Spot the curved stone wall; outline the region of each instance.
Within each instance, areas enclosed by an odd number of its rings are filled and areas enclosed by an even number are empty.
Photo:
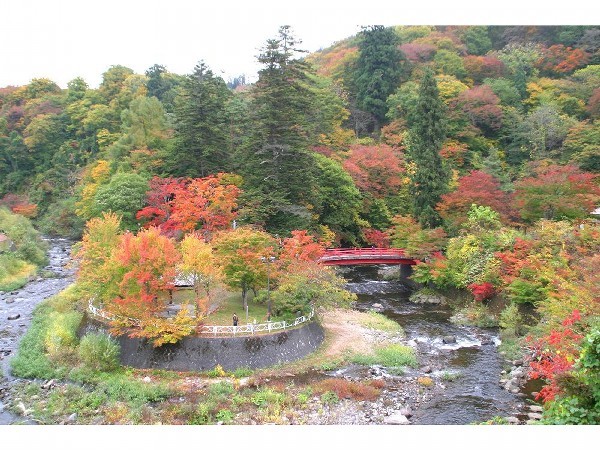
[[[318,348],[324,338],[324,332],[319,323],[313,321],[302,327],[266,335],[237,337],[219,337],[213,338],[190,336],[186,337],[176,344],[168,344],[155,348],[147,340],[122,336],[118,338],[121,348],[121,361],[123,365],[139,368],[151,368],[181,371],[204,371],[212,369],[218,365],[229,371],[242,367],[254,369],[262,368],[281,363],[295,361],[309,354]],[[100,325],[88,323],[83,333],[99,329]]]

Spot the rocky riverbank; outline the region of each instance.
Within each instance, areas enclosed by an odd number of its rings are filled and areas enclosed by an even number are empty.
[[[22,288],[15,291],[0,293],[0,363],[2,371],[0,381],[0,424],[10,423],[18,418],[8,413],[6,405],[10,405],[12,401],[11,386],[14,381],[10,374],[10,360],[17,350],[18,343],[30,324],[34,308],[41,302],[61,291],[73,282],[74,268],[70,266],[70,257],[71,241],[64,239],[47,239],[50,246],[49,253],[49,264],[39,272],[44,276],[39,276]]]

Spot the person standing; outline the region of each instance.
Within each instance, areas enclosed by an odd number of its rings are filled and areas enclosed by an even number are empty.
[[[238,326],[238,318],[236,314],[234,312],[233,317],[233,326],[236,327]]]

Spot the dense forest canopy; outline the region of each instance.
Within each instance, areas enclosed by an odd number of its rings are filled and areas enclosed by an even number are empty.
[[[262,67],[256,84],[246,84],[244,75],[226,82],[201,61],[189,75],[174,74],[158,63],[141,74],[118,64],[105,71],[99,89],[91,89],[82,78],[73,79],[64,90],[48,79],[34,79],[26,86],[0,88],[0,200],[7,207],[24,209],[48,232],[80,235],[84,221],[110,210],[123,215],[123,227],[140,227],[134,215],[143,208],[151,177],[204,177],[221,173],[236,174],[241,191],[238,220],[284,235],[295,229],[309,229],[320,235],[332,235],[338,244],[363,245],[374,232],[386,229],[394,215],[414,215],[422,224],[441,225],[441,195],[457,190],[460,178],[479,170],[493,177],[508,194],[552,165],[568,165],[583,173],[598,173],[600,166],[598,119],[600,100],[600,28],[592,26],[371,26],[321,52],[305,55],[300,41],[286,25],[262,47],[258,59]],[[513,217],[517,222],[552,216],[555,212],[533,207]],[[566,213],[556,204],[559,217],[585,217],[595,202],[589,200]],[[439,101],[439,121],[424,123],[422,110]],[[421,142],[424,130],[432,125],[436,131],[434,149]],[[435,98],[423,99],[418,92],[435,81]],[[521,198],[519,205],[532,205]]]

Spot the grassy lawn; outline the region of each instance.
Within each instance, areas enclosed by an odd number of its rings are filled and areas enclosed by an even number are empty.
[[[257,324],[266,322],[268,308],[266,304],[260,304],[252,301],[253,295],[248,293],[248,321],[246,321],[246,317],[242,302],[240,293],[233,293],[225,291],[221,291],[216,293],[213,300],[217,307],[205,320],[205,324],[210,325],[232,325],[232,317],[235,312],[239,319],[238,325],[243,325],[247,323],[253,323],[255,319]],[[192,289],[181,289],[173,293],[173,303],[180,304],[187,302],[193,305],[194,299],[194,293]],[[273,316],[272,321],[280,320],[277,317]]]

